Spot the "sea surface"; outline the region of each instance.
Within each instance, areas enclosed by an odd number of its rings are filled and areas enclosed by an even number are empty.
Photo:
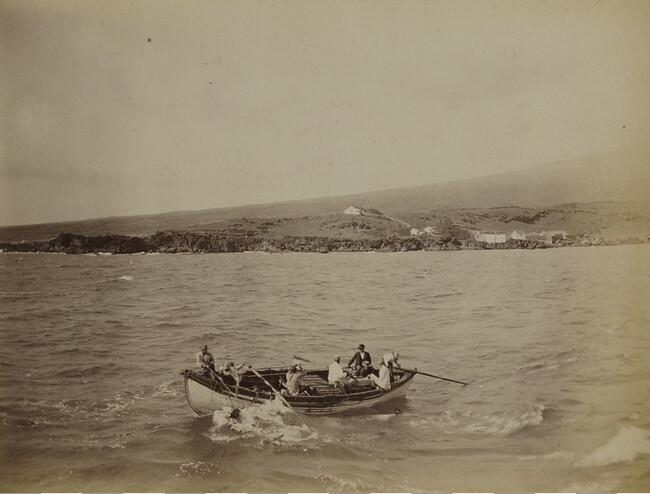
[[[394,253],[137,255],[0,254],[0,491],[228,492],[556,492],[650,491],[650,245],[522,250]],[[406,397],[365,413],[341,417],[306,417],[308,427],[278,403],[244,409],[239,420],[230,419],[228,406],[208,416],[196,416],[185,400],[181,370],[195,367],[195,355],[205,342],[218,360],[250,361],[256,368],[291,364],[294,354],[310,361],[306,368],[325,368],[338,353],[345,362],[362,342],[377,361],[389,349],[400,353],[402,366],[470,383],[466,386],[418,375]]]

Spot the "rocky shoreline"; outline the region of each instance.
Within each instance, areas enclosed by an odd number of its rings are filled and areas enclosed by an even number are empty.
[[[106,253],[111,254],[158,253],[225,253],[255,251],[271,253],[288,252],[310,252],[317,253],[340,252],[396,252],[419,251],[476,250],[511,249],[541,249],[568,246],[577,246],[585,244],[559,242],[551,246],[543,242],[519,240],[512,240],[499,244],[493,244],[471,240],[460,240],[450,237],[412,237],[398,236],[381,239],[353,239],[303,236],[299,237],[286,236],[277,238],[252,235],[229,235],[210,233],[165,231],[146,237],[137,237],[121,235],[87,236],[68,233],[64,233],[51,240],[39,242],[0,243],[0,252],[42,252],[74,254]],[[615,243],[638,243],[638,239],[629,239],[629,242],[621,241]]]

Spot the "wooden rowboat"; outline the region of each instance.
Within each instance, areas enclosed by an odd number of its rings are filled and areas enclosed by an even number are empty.
[[[331,415],[365,409],[380,403],[384,403],[405,394],[416,372],[410,370],[394,369],[394,380],[389,391],[372,386],[365,380],[361,380],[355,385],[353,380],[344,390],[330,386],[327,381],[328,370],[309,370],[301,382],[315,390],[313,395],[302,394],[295,396],[283,394],[283,397],[297,413],[313,415]],[[287,369],[261,369],[257,375],[249,370],[242,377],[239,388],[235,386],[234,379],[230,376],[215,378],[190,370],[183,371],[187,399],[191,408],[198,414],[209,414],[226,406],[241,407],[252,404],[261,404],[277,398],[275,393],[270,389],[269,384],[276,390],[281,389],[281,379],[286,375]]]

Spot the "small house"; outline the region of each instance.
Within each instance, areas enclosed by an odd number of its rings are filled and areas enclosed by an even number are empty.
[[[475,235],[475,239],[478,241],[495,244],[500,243],[505,243],[508,235],[505,233],[480,232],[479,232]]]
[[[353,206],[349,206],[344,212],[344,214],[351,215],[364,215],[365,211],[363,209]]]
[[[523,231],[519,230],[515,230],[510,234],[510,238],[514,240],[526,240],[527,238],[526,233]]]
[[[410,234],[414,236],[419,236],[423,234],[424,232],[421,230],[417,228],[413,228],[410,230]]]

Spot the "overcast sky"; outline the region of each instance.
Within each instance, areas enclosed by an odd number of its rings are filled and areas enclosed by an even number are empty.
[[[0,0],[0,194],[0,225],[22,224],[228,206],[351,193],[454,180],[523,168],[535,164],[581,156],[647,141],[650,118],[650,1],[620,1],[324,1],[134,1]]]

